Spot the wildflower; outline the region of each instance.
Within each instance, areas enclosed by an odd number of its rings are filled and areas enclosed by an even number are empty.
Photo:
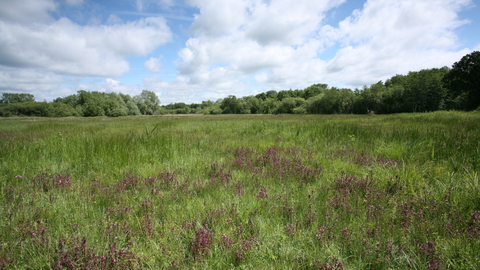
[[[24,178],[20,175],[16,175],[15,178]]]

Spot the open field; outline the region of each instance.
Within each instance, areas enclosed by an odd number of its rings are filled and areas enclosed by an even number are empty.
[[[287,115],[280,117],[271,115],[167,116],[108,118],[0,118],[0,269],[295,269],[480,269],[480,117],[480,113],[436,112],[427,114],[367,115]]]

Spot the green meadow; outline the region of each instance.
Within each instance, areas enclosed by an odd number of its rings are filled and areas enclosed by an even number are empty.
[[[385,115],[286,115],[141,116],[110,118],[37,118],[17,117],[0,119],[0,269],[480,269],[480,113],[440,112]]]

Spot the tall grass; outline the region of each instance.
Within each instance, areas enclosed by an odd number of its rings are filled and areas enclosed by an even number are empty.
[[[363,116],[338,115],[334,116],[218,116],[93,118],[87,119],[9,118],[0,120],[0,198],[1,202],[0,237],[0,269],[75,269],[79,268],[104,269],[268,268],[287,269],[478,269],[480,245],[480,185],[478,175],[480,164],[480,117],[479,113],[435,112],[436,113]]]

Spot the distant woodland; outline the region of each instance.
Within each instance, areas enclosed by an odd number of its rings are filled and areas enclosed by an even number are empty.
[[[65,117],[72,116],[84,117],[101,116],[115,117],[133,115],[178,114],[361,114],[374,113],[383,114],[417,112],[427,112],[441,110],[461,110],[465,111],[478,110],[480,106],[480,52],[476,51],[466,55],[451,67],[436,68],[410,72],[406,75],[396,75],[386,80],[358,89],[330,87],[326,84],[315,84],[303,89],[276,91],[272,90],[255,95],[238,98],[233,95],[214,101],[204,101],[199,104],[186,104],[181,102],[162,106],[159,99],[153,91],[143,90],[141,94],[133,97],[127,94],[115,93],[92,92],[81,90],[74,95],[58,98],[51,102],[36,102],[33,95],[25,93],[3,93],[0,102],[0,117],[17,116]]]

